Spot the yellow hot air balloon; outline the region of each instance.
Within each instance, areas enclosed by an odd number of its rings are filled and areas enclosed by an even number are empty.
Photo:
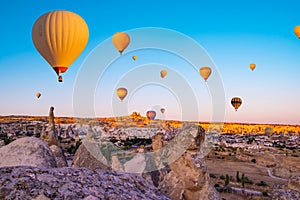
[[[161,70],[160,73],[161,78],[165,78],[167,74],[167,70]]]
[[[294,32],[299,39],[300,39],[300,26],[299,25],[294,28]]]
[[[162,114],[163,113],[164,115],[165,111],[165,108],[161,108],[160,110]]]
[[[199,71],[200,73],[200,74],[205,81],[207,81],[207,80],[211,74],[211,68],[206,66],[202,67],[201,67]]]
[[[252,63],[250,64],[250,68],[252,71],[256,68],[256,64]]]
[[[149,120],[154,120],[156,116],[156,112],[151,110],[149,111],[148,112],[147,110],[146,115]]]
[[[124,32],[118,32],[114,34],[112,38],[112,42],[118,51],[119,51],[120,55],[122,55],[123,51],[126,49],[130,42],[130,38],[128,34]]]
[[[234,97],[231,99],[231,103],[232,105],[235,109],[237,111],[239,107],[240,107],[242,103],[242,99],[238,97]]]
[[[133,55],[132,58],[134,61],[138,58],[137,57],[136,55]]]
[[[116,92],[121,101],[124,101],[122,100],[126,97],[127,93],[127,89],[125,88],[118,88]]]
[[[86,23],[83,18],[76,14],[72,12],[59,10],[60,11],[55,11],[49,12],[39,17],[36,21],[32,29],[32,38],[34,45],[38,51],[44,58],[52,67],[59,77],[61,73],[64,73],[73,62],[81,53],[84,49],[87,44],[89,35],[88,27]]]
[[[39,98],[41,97],[41,93],[37,92],[39,93],[36,93],[36,97]]]

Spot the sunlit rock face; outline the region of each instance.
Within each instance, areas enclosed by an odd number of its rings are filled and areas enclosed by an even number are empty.
[[[0,148],[0,167],[7,166],[28,166],[43,167],[47,168],[56,167],[56,163],[55,158],[53,154],[48,145],[41,140],[37,138],[33,137],[23,137],[25,138],[18,139],[7,145]]]

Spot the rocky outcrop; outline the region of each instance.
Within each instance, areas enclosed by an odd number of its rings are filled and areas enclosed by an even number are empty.
[[[70,199],[75,200],[80,199],[92,200],[97,199],[128,200],[126,199],[147,200],[169,200],[169,198],[158,191],[159,190],[140,177],[135,175],[118,173],[113,171],[101,170],[92,170],[85,168],[60,168],[44,169],[33,167],[5,167],[0,169],[0,199],[19,199],[26,200],[37,199],[41,200],[56,199]]]
[[[51,145],[50,148],[55,158],[55,160],[58,168],[59,167],[66,167],[68,166],[66,158],[64,155],[64,154],[61,148],[55,145]]]
[[[205,166],[205,162],[203,158],[200,158],[199,154],[195,152],[187,152],[177,160],[169,165],[171,172],[166,175],[163,180],[159,185],[159,189],[169,196],[173,199],[183,199],[187,200],[200,199],[205,199],[212,200],[221,199],[217,191],[209,183],[209,177]]]
[[[56,167],[56,162],[53,154],[48,145],[41,140],[35,137],[26,137],[24,138],[18,139],[7,145],[0,148],[0,167],[7,166],[30,166],[50,168],[51,167]]]
[[[204,146],[205,136],[205,132],[202,127],[193,125],[185,125],[173,139],[164,145],[164,135],[159,130],[152,138],[152,151],[148,152],[143,149],[137,149],[136,152],[120,151],[103,151],[108,148],[109,144],[105,142],[97,140],[97,134],[90,129],[86,138],[83,143],[76,152],[73,162],[74,166],[81,167],[86,167],[94,169],[108,169],[108,165],[114,170],[122,172],[133,173],[140,175],[173,199],[183,199],[187,200],[200,199],[204,199],[213,200],[220,199],[219,193],[209,183],[209,176],[205,164],[203,153],[200,149]]]
[[[91,169],[102,169],[106,170],[110,169],[109,167],[99,160],[86,148],[85,143],[84,143],[80,145],[75,154],[73,160],[72,166],[77,167],[85,167]],[[89,148],[95,148],[98,153],[100,153],[100,145],[94,144],[94,146]]]
[[[94,130],[93,131],[91,127],[89,127],[87,135],[85,139],[79,147],[76,152],[74,156],[72,165],[75,167],[85,167],[91,169],[102,169],[106,170],[110,169],[110,163],[111,157],[109,147],[113,145],[112,144],[108,142],[100,142],[102,141],[97,142],[96,137],[97,136]]]
[[[49,115],[48,120],[48,124],[47,128],[43,127],[43,129],[41,133],[41,139],[43,139],[49,146],[54,145],[58,145],[59,143],[58,138],[58,134],[55,126],[54,117],[54,107],[50,107]]]

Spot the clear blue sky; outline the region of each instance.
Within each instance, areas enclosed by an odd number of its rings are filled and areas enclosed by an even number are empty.
[[[14,0],[1,2],[0,71],[0,89],[2,93],[0,97],[0,115],[22,114],[27,115],[47,115],[50,105],[56,106],[55,113],[59,116],[73,116],[73,93],[76,77],[85,58],[98,44],[109,38],[116,32],[129,30],[142,27],[161,27],[175,30],[187,35],[199,43],[212,58],[222,78],[225,91],[225,121],[242,122],[269,123],[300,124],[300,41],[294,34],[293,30],[296,25],[300,25],[299,0],[289,1],[278,0],[266,1],[180,1],[158,0],[103,1],[61,0]],[[84,18],[89,27],[90,35],[88,44],[85,50],[64,75],[64,84],[58,83],[54,72],[48,64],[37,52],[31,40],[31,29],[36,19],[41,15],[51,10],[67,10],[75,12]],[[146,110],[159,105],[167,107],[167,118],[180,119],[181,111],[175,96],[163,88],[156,85],[148,85],[137,90],[128,100],[129,112],[136,110],[144,114]],[[199,120],[209,121],[211,117],[210,97],[204,83],[200,83],[197,96],[201,99],[198,103],[201,109],[201,116]],[[104,83],[96,89],[95,100],[95,112],[100,116],[108,116],[112,114],[104,103],[109,101],[113,93],[105,93],[106,98],[98,94]],[[234,96],[241,96],[244,102],[237,113],[230,105],[230,99]],[[193,79],[193,75],[189,76],[180,71],[178,66],[174,66],[174,70],[179,70],[187,80]],[[253,61],[258,66],[253,73],[248,67]],[[37,99],[34,94],[38,91],[42,93],[41,99]],[[113,67],[107,73],[117,73],[117,68]],[[198,84],[192,81],[192,89],[197,90]],[[162,63],[172,67],[175,61],[168,63]],[[155,94],[149,97],[148,93]],[[159,101],[160,96],[164,101]]]

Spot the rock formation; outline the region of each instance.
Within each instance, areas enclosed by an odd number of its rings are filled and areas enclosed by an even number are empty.
[[[35,137],[23,137],[25,138],[18,139],[7,145],[0,148],[0,167],[7,166],[28,166],[43,167],[47,168],[52,167],[56,167],[56,162],[53,154],[48,145],[41,140]]]
[[[85,168],[55,168],[49,169],[23,166],[21,167],[6,167],[0,168],[0,199],[20,199],[25,200],[40,199],[38,200],[47,199],[65,199],[80,200],[84,199],[89,200],[100,199],[125,200],[129,199],[144,200],[171,200],[167,196],[163,195],[157,188],[140,177],[132,174],[123,174],[107,170],[92,170]]]
[[[85,167],[91,169],[103,169],[107,170],[110,169],[110,163],[107,161],[110,160],[110,155],[106,155],[106,156],[102,153],[106,146],[108,146],[108,143],[102,142],[100,141],[98,142],[94,140],[96,133],[91,129],[93,128],[89,127],[87,135],[84,141],[83,142],[79,147],[76,152],[74,156],[72,165],[75,167]]]
[[[58,145],[59,143],[58,138],[58,134],[55,126],[54,117],[54,107],[50,107],[49,115],[48,120],[48,125],[46,129],[44,127],[41,134],[41,139],[43,139],[49,146],[54,145]]]
[[[152,146],[153,152],[147,152],[137,149],[137,153],[125,151],[118,151],[107,154],[103,150],[104,146],[109,144],[102,141],[96,141],[97,135],[90,128],[87,137],[77,151],[73,161],[74,166],[79,167],[86,167],[94,169],[108,169],[108,165],[114,170],[122,172],[133,173],[140,175],[173,199],[183,199],[187,200],[200,199],[216,200],[220,199],[219,193],[209,183],[209,175],[207,171],[204,158],[201,149],[204,144],[205,136],[205,132],[202,127],[193,125],[186,125],[173,139],[164,145],[163,141],[164,135],[159,130],[152,138]]]
[[[166,174],[159,169],[160,179],[164,179],[159,182],[158,188],[173,199],[183,199],[187,200],[200,199],[205,199],[212,200],[221,199],[219,193],[209,183],[209,177],[206,166],[204,158],[200,150],[204,144],[205,135],[205,131],[202,127],[186,126],[186,132],[182,131],[175,139],[179,141],[177,144],[183,145],[187,150],[177,159],[173,162],[167,164],[170,172]],[[164,156],[168,157],[170,154],[170,150],[165,148],[165,152]],[[177,147],[175,146],[171,149],[175,152],[177,148],[179,152],[180,150],[181,146]],[[187,136],[188,133],[191,136]]]
[[[64,155],[64,154],[61,148],[55,145],[51,145],[50,148],[55,158],[55,160],[58,168],[59,167],[66,167],[68,166],[66,158]]]

